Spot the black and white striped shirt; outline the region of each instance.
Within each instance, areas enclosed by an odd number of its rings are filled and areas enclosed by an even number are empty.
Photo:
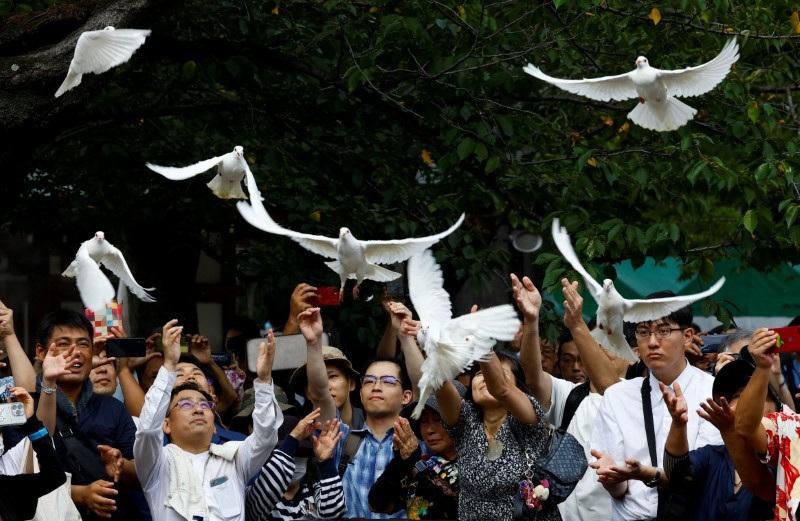
[[[345,500],[341,481],[332,458],[319,464],[320,476],[318,480],[310,484],[304,479],[298,492],[292,500],[284,499],[283,495],[288,488],[295,469],[294,458],[299,443],[290,435],[276,448],[263,466],[254,484],[247,490],[245,500],[247,521],[299,520],[304,519],[339,519],[345,514]]]

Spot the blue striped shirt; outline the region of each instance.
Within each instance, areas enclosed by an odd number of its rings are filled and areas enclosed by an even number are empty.
[[[351,432],[363,433],[363,439],[358,450],[348,465],[343,477],[343,485],[347,509],[345,517],[352,518],[387,519],[394,518],[406,518],[406,510],[401,510],[392,514],[378,514],[370,511],[368,499],[369,492],[372,486],[382,474],[385,468],[393,457],[393,428],[390,428],[380,441],[371,433],[366,425],[363,429],[353,430],[346,424],[341,424],[341,429],[343,434],[336,451],[336,457],[337,467],[346,440]]]

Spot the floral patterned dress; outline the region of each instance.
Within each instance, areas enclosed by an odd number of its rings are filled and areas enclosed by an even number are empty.
[[[480,410],[472,401],[463,399],[461,405],[458,422],[447,430],[455,441],[459,464],[459,494],[458,511],[460,520],[511,520],[515,515],[515,504],[519,515],[520,499],[520,485],[527,467],[526,448],[532,462],[542,454],[548,432],[543,422],[532,425],[524,424],[509,414],[494,438],[503,445],[501,456],[493,461],[486,458],[488,443]],[[540,510],[522,509],[521,519],[554,521],[561,519],[556,504],[544,500]],[[545,413],[534,397],[528,396],[539,418],[545,418]]]

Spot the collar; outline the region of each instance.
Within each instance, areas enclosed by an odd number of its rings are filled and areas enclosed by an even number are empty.
[[[686,365],[684,369],[673,382],[673,383],[666,386],[674,392],[673,386],[676,381],[679,384],[684,393],[685,393],[694,375],[694,367],[686,361]],[[648,369],[648,377],[650,380],[651,394],[657,394],[660,398],[661,394],[659,385],[660,381],[655,377],[651,370]]]
[[[375,440],[382,441],[389,437],[393,436],[394,428],[390,427],[387,431],[382,440],[378,440],[378,439],[370,429],[365,421],[363,428],[359,429],[351,429],[349,433],[367,434]]]
[[[57,410],[70,416],[71,417],[78,417],[86,408],[89,402],[94,395],[92,385],[89,379],[88,379],[83,382],[83,386],[77,402],[74,406],[67,396],[59,388],[57,392]],[[37,389],[41,387],[42,378],[40,374],[37,378]]]

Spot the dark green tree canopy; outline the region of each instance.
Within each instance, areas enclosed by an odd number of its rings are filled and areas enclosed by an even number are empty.
[[[798,186],[800,131],[800,27],[791,19],[797,4],[785,0],[644,2],[581,0],[529,1],[226,1],[5,1],[0,3],[6,17],[0,26],[0,115],[3,137],[3,220],[11,230],[68,237],[76,245],[97,228],[139,246],[135,262],[152,267],[180,242],[222,257],[235,253],[232,244],[249,244],[236,265],[238,275],[260,279],[284,291],[309,274],[333,281],[319,261],[288,240],[259,233],[241,220],[231,203],[217,200],[204,186],[209,176],[174,184],[144,169],[144,162],[183,165],[243,146],[275,220],[290,228],[331,235],[343,224],[365,239],[430,233],[448,226],[462,210],[468,213],[463,229],[436,249],[452,282],[483,278],[487,270],[507,266],[507,254],[488,247],[501,224],[549,236],[549,223],[557,215],[572,234],[580,257],[608,267],[619,259],[679,256],[687,273],[713,278],[714,261],[732,255],[759,269],[800,261],[800,190]],[[522,73],[529,60],[555,77],[587,77],[627,72],[642,53],[658,68],[678,68],[706,62],[733,36],[738,38],[742,56],[725,81],[712,92],[687,101],[700,111],[690,124],[675,132],[653,133],[625,121],[636,101],[603,103],[572,96]],[[153,34],[129,63],[100,76],[86,75],[82,85],[57,100],[52,95],[65,74],[79,31],[106,26],[152,28]],[[551,289],[567,267],[547,239],[537,261],[539,281]]]

